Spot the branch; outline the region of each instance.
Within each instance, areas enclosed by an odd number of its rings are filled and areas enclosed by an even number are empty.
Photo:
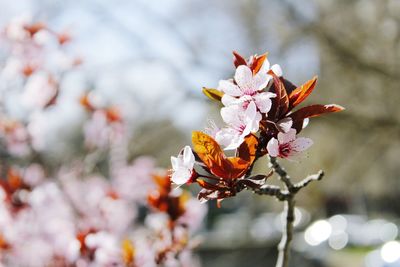
[[[279,178],[284,184],[287,190],[283,191],[279,187],[275,186],[263,186],[258,192],[254,191],[257,193],[265,192],[266,195],[271,195],[277,197],[281,201],[285,201],[285,207],[284,211],[286,215],[285,227],[284,227],[281,240],[278,246],[278,256],[277,260],[276,267],[288,267],[289,262],[290,250],[290,245],[293,238],[293,234],[295,215],[294,211],[295,209],[295,202],[294,198],[297,193],[303,188],[313,181],[321,180],[324,175],[323,171],[320,171],[316,174],[308,176],[298,183],[293,184],[290,177],[284,169],[277,161],[275,157],[269,157],[270,161],[270,167],[278,174]]]
[[[286,222],[285,227],[283,231],[281,240],[278,246],[278,256],[276,264],[276,267],[288,267],[289,262],[290,250],[290,245],[293,238],[293,231],[294,225],[293,225],[295,218],[295,212],[294,214],[295,206],[294,193],[290,193],[289,196],[285,202],[285,207],[284,211],[286,214]]]
[[[264,185],[260,188],[256,189],[253,190],[253,192],[259,195],[267,195],[276,197],[278,200],[283,201],[287,200],[290,195],[291,194],[287,191],[282,191],[280,187],[279,186],[269,185]]]
[[[317,174],[310,175],[305,178],[300,182],[295,184],[293,188],[293,192],[296,193],[301,189],[305,187],[310,183],[314,181],[317,181],[322,179],[324,175],[324,173],[321,169]]]
[[[273,168],[274,172],[278,174],[279,178],[285,185],[289,191],[290,192],[292,191],[294,186],[292,182],[290,177],[284,169],[284,168],[280,166],[275,157],[269,157],[270,163],[270,167]]]

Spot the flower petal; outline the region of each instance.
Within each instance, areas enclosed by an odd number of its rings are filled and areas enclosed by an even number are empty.
[[[287,118],[281,119],[281,120],[277,122],[278,127],[282,132],[287,133],[291,128],[293,124],[293,122],[291,118],[289,117],[285,117]]]
[[[306,150],[310,147],[312,146],[313,142],[310,138],[301,137],[299,138],[298,138],[291,143],[291,147],[294,152],[301,152]]]
[[[174,170],[178,169],[179,165],[179,159],[177,157],[171,156],[171,163],[173,170]]]
[[[262,67],[260,68],[259,73],[267,73],[270,69],[270,63],[268,59],[266,58],[263,63]]]
[[[236,70],[234,78],[239,87],[243,89],[248,88],[249,88],[252,86],[252,82],[253,78],[252,72],[250,68],[244,65],[240,65]]]
[[[171,181],[178,185],[182,185],[186,183],[190,180],[192,173],[188,169],[184,168],[179,168],[178,170],[174,171],[174,172],[171,177]]]
[[[224,150],[228,150],[235,149],[243,142],[244,138],[240,134],[240,133],[230,128],[223,128],[222,130],[217,133],[215,139],[220,145],[224,147]]]
[[[279,77],[281,77],[283,74],[283,72],[280,66],[281,65],[275,64],[271,67],[271,70]]]
[[[265,73],[258,72],[253,78],[253,85],[252,85],[254,90],[257,91],[263,90],[268,84],[269,82],[272,78],[271,76]]]
[[[278,135],[278,140],[280,144],[283,144],[288,143],[295,140],[296,138],[296,130],[292,128],[286,133],[279,132]]]
[[[189,146],[185,146],[183,153],[183,162],[184,166],[188,168],[188,169],[192,169],[194,165],[195,159],[194,155],[190,147]]]
[[[241,96],[242,94],[242,92],[239,87],[234,84],[231,81],[227,80],[220,80],[219,83],[218,90],[220,90],[226,94],[233,96]]]
[[[279,154],[279,144],[277,139],[275,138],[271,138],[267,145],[267,149],[268,153],[271,157],[277,157]]]
[[[262,92],[264,93],[260,93],[253,96],[253,98],[257,107],[261,113],[267,113],[271,108],[272,103],[271,98],[275,97],[276,95],[276,94],[269,92]]]
[[[238,106],[236,105],[232,105],[230,106],[221,108],[220,113],[222,118],[225,123],[229,124],[236,125],[240,124],[239,113],[240,109],[242,109]]]
[[[228,94],[224,94],[221,100],[221,101],[224,106],[228,106],[236,104],[239,102],[238,98],[232,96]]]

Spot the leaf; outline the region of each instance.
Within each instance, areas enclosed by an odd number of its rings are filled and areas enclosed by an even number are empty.
[[[252,70],[253,74],[254,75],[259,72],[264,62],[267,57],[268,53],[266,53],[260,56],[255,56],[251,64],[250,69]]]
[[[280,77],[280,79],[283,83],[286,90],[287,94],[291,94],[292,90],[293,91],[298,87],[292,83],[292,82],[288,80],[283,77]]]
[[[296,106],[305,100],[311,93],[315,87],[317,80],[317,76],[313,77],[313,78],[291,92],[289,96],[290,109],[294,108]]]
[[[200,190],[197,197],[200,202],[203,203],[207,202],[209,200],[213,199],[217,199],[218,197],[218,191],[211,190],[205,189],[204,188]]]
[[[206,180],[199,179],[196,181],[202,188],[210,190],[218,190],[219,188],[218,186],[205,181]]]
[[[203,87],[202,91],[206,96],[212,100],[219,101],[221,101],[221,99],[224,94],[224,93],[216,89]]]
[[[253,180],[262,180],[267,179],[273,175],[274,171],[272,170],[266,175],[261,174],[249,177],[246,179]]]
[[[249,169],[250,163],[243,159],[238,157],[233,157],[227,158],[219,145],[212,137],[206,134],[199,131],[193,131],[192,136],[193,150],[198,156],[201,160],[208,168],[212,174],[225,179],[233,179],[241,177]]]
[[[302,108],[296,111],[289,115],[292,119],[293,120],[293,124],[292,128],[294,128],[299,132],[301,131],[304,119],[314,117],[320,116],[320,115],[328,113],[340,112],[341,111],[345,109],[342,106],[334,104],[330,104],[328,105],[312,105],[305,107]]]
[[[283,115],[287,113],[289,106],[289,100],[284,84],[281,80],[276,74],[271,71],[268,73],[273,76],[274,83],[273,86],[274,91],[277,96],[276,97],[272,99],[272,109],[271,107],[273,118],[279,118]]]
[[[238,180],[237,184],[240,186],[244,186],[249,188],[256,189],[260,187],[262,185],[248,179],[241,179],[239,180]]]
[[[256,156],[257,149],[258,145],[258,139],[254,134],[250,134],[245,138],[243,143],[239,146],[237,153],[237,156],[250,164],[252,164]]]
[[[125,264],[128,265],[132,263],[133,263],[135,255],[135,248],[131,240],[127,239],[124,239],[122,243],[122,257]]]
[[[203,163],[207,166],[211,173],[217,176],[225,178],[227,175],[226,170],[232,168],[229,161],[227,161],[225,156],[222,150],[217,142],[210,136],[204,133],[197,131],[193,131],[192,134],[193,151],[196,153]]]
[[[247,65],[247,63],[245,59],[239,54],[235,51],[233,51],[234,59],[234,64],[236,68],[241,65]]]
[[[251,164],[241,158],[237,157],[231,157],[227,159],[232,165],[234,167],[229,170],[230,177],[231,179],[238,178],[243,177],[241,176],[245,175]]]

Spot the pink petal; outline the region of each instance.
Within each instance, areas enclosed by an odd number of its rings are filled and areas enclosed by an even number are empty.
[[[238,98],[232,96],[227,94],[224,94],[222,97],[221,101],[224,106],[229,106],[235,104],[239,103],[238,102]]]
[[[275,64],[271,67],[271,70],[279,77],[281,77],[283,74],[282,70],[280,66],[281,65]]]
[[[247,119],[252,120],[255,118],[257,111],[256,105],[252,100],[247,107],[245,111],[245,118],[249,118]]]
[[[281,120],[277,122],[278,127],[285,133],[287,133],[291,128],[293,124],[293,120],[289,117],[282,119]]]
[[[178,185],[182,185],[186,183],[190,180],[192,173],[188,169],[184,168],[180,168],[174,172],[171,177],[171,181]]]
[[[178,158],[174,157],[175,156],[171,156],[171,163],[172,167],[174,170],[178,169],[179,165],[179,161]]]
[[[259,93],[254,96],[253,97],[254,100],[257,107],[261,113],[267,113],[270,109],[272,104],[271,99],[271,98],[276,96],[275,94],[268,92],[262,92],[264,93]]]
[[[195,161],[194,155],[190,147],[189,146],[185,146],[183,153],[183,162],[184,166],[190,169],[192,169]]]
[[[244,65],[240,65],[236,70],[235,75],[235,80],[239,87],[243,89],[247,88],[251,88],[252,86],[253,75],[251,69],[248,67]]]
[[[221,80],[219,83],[218,89],[226,94],[233,96],[240,96],[243,94],[239,87],[234,84],[230,81],[226,80]]]
[[[272,157],[277,157],[279,154],[279,144],[277,139],[273,138],[268,142],[267,147],[268,154]]]
[[[291,143],[291,147],[294,152],[301,152],[307,150],[308,148],[312,146],[313,142],[312,140],[308,138],[301,137],[297,139]]]
[[[232,143],[236,143],[235,142],[234,140],[238,138],[239,135],[238,132],[230,128],[223,128],[216,134],[215,139],[217,142],[219,144],[224,147],[230,147]]]
[[[271,76],[265,73],[258,72],[253,78],[253,87],[254,91],[258,91],[262,90],[267,86],[269,82],[272,78]]]
[[[292,128],[286,133],[281,133],[283,132],[278,133],[278,139],[280,144],[283,144],[288,143],[295,140],[296,138],[296,130]]]

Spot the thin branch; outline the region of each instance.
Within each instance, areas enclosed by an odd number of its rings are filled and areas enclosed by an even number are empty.
[[[282,191],[280,187],[279,186],[269,185],[264,185],[260,188],[256,189],[253,190],[254,193],[261,195],[267,195],[276,197],[277,199],[281,201],[285,201],[289,196],[289,192],[287,191]]]
[[[321,169],[317,174],[310,175],[305,178],[300,182],[295,184],[293,190],[293,192],[298,192],[300,189],[305,187],[310,183],[314,181],[317,181],[322,179],[324,175],[324,173]]]
[[[283,231],[281,240],[278,246],[278,256],[276,264],[276,267],[287,267],[289,263],[290,251],[290,245],[293,238],[293,232],[295,216],[294,209],[295,211],[295,206],[294,193],[289,193],[289,197],[285,201],[285,207],[284,211],[286,215],[286,220],[285,227]]]
[[[270,167],[273,168],[274,172],[278,174],[279,178],[285,185],[289,191],[290,192],[292,191],[294,186],[292,182],[290,177],[284,169],[284,168],[280,166],[275,157],[269,157],[270,163]]]
[[[275,157],[269,157],[270,161],[270,167],[273,168],[274,172],[278,174],[279,178],[284,184],[287,190],[283,191],[278,187],[274,187],[270,186],[269,187],[263,186],[265,189],[266,194],[275,196],[280,200],[285,202],[285,207],[284,211],[286,215],[285,227],[284,227],[281,240],[278,246],[278,256],[277,260],[276,267],[287,267],[289,263],[290,252],[290,248],[291,242],[293,238],[293,234],[295,215],[294,211],[295,209],[295,200],[294,200],[296,193],[313,181],[320,180],[324,175],[323,171],[319,171],[317,174],[311,175],[305,178],[299,183],[293,184],[290,177],[284,169],[277,161]]]

